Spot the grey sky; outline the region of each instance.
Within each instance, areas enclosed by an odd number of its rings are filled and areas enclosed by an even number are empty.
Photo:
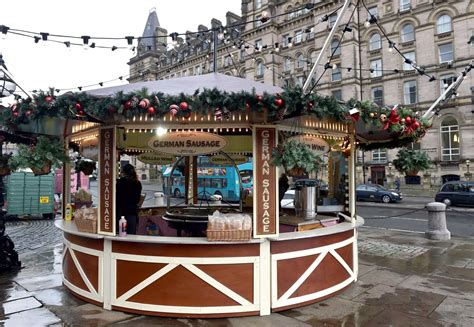
[[[169,33],[176,32],[195,31],[200,23],[210,27],[210,20],[215,17],[225,23],[225,13],[230,10],[240,16],[241,0],[202,0],[198,1],[190,0],[141,0],[137,1],[117,0],[88,0],[76,1],[54,0],[16,0],[2,2],[0,13],[0,25],[5,25],[16,29],[74,36],[84,35],[110,37],[140,36],[143,32],[150,9],[155,6],[161,26],[167,29]],[[132,56],[132,52],[128,50],[93,49],[85,50],[77,46],[68,51],[64,44],[41,41],[37,44],[31,39],[9,34],[5,40],[0,40],[0,50],[8,68],[18,83],[26,90],[54,88],[62,89],[98,83],[128,75],[128,61]],[[126,40],[108,41],[95,40],[97,45],[112,46],[126,46]],[[64,41],[82,43],[82,39],[60,39]],[[118,85],[118,81],[103,86]]]

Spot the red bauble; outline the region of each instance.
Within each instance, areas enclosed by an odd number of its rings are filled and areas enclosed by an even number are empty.
[[[31,111],[29,110],[25,112],[25,116],[28,117],[31,115]]]
[[[312,109],[314,107],[314,103],[311,101],[310,103],[309,101],[307,105],[309,109]]]
[[[409,116],[408,115],[405,119],[406,124],[408,124],[408,125],[412,123],[412,118]]]
[[[263,100],[263,96],[259,95],[257,97],[258,102],[262,102]]]
[[[45,99],[46,102],[49,103],[53,101],[53,97],[51,96],[46,96]]]
[[[250,105],[247,101],[245,104],[245,108],[248,109],[250,109]]]
[[[82,111],[83,108],[81,104],[80,103],[76,103],[75,105],[75,109],[78,111]]]
[[[124,103],[124,107],[127,111],[128,110],[132,108],[132,103],[129,99],[129,101],[127,101]]]
[[[418,128],[421,126],[419,122],[418,121],[414,121],[412,125],[413,125],[413,127],[417,129]]]
[[[275,101],[275,105],[279,107],[282,107],[284,103],[283,99],[279,98],[276,98]]]
[[[151,106],[149,107],[148,107],[147,111],[149,115],[155,115],[155,108]]]
[[[149,107],[150,105],[150,101],[147,99],[143,99],[139,102],[139,106],[143,109],[145,109]]]
[[[11,114],[15,117],[18,117],[19,114],[18,111],[15,111]]]
[[[182,101],[179,105],[179,108],[184,111],[184,110],[188,110],[189,106],[188,107],[188,103],[183,101],[183,103]]]

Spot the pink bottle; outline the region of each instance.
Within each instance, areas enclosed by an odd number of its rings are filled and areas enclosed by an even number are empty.
[[[119,235],[120,237],[124,237],[127,236],[127,222],[124,216],[121,216],[121,219],[119,221]]]

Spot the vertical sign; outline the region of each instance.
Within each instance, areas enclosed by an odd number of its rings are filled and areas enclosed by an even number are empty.
[[[253,135],[254,155],[254,194],[253,198],[254,204],[254,237],[261,237],[274,236],[278,235],[278,188],[276,167],[271,164],[271,154],[272,150],[276,145],[276,129],[273,127],[255,127]]]
[[[107,235],[115,235],[115,188],[116,144],[116,127],[104,127],[100,129],[99,142],[99,196],[100,200],[99,202],[98,222],[99,224],[97,233]]]

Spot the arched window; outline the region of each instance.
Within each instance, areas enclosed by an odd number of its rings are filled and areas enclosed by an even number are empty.
[[[341,49],[339,44],[339,40],[336,38],[334,38],[331,43],[331,54],[335,55],[336,56],[341,54]]]
[[[375,33],[370,36],[369,45],[369,50],[371,51],[380,49],[382,45],[381,44],[381,37],[379,33]]]
[[[305,59],[304,58],[303,54],[298,54],[297,57],[297,68],[304,68]]]
[[[262,77],[264,74],[264,68],[265,68],[263,63],[260,59],[258,62],[257,60],[256,67],[256,76],[258,77]]]
[[[402,43],[414,41],[415,39],[415,32],[414,27],[412,24],[408,23],[403,26],[401,30],[401,41]]]
[[[293,12],[292,11],[293,8],[290,6],[287,7],[288,16],[288,20],[290,20],[294,18],[295,17],[295,13]]]
[[[439,16],[437,20],[437,34],[440,34],[450,32],[452,31],[451,17],[446,14],[442,14],[444,15]]]
[[[459,131],[459,127],[458,123],[456,119],[452,117],[447,117],[442,121],[441,128],[442,150],[441,148],[442,161],[455,161],[459,160],[460,156],[460,146]]]

